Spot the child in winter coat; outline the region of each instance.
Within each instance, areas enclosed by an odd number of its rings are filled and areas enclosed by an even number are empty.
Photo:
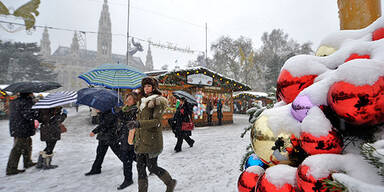
[[[126,100],[126,104],[121,111],[116,112],[121,123],[121,131],[120,129],[121,135],[120,139],[121,145],[121,155],[123,163],[124,175],[124,182],[116,189],[121,190],[133,184],[132,175],[132,165],[133,161],[136,157],[134,151],[133,140],[135,129],[128,130],[127,123],[130,121],[135,121],[136,119],[137,108],[136,104],[138,100],[137,94],[133,92],[128,94]]]

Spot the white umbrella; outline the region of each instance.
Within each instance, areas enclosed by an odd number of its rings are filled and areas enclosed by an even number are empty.
[[[62,92],[52,93],[48,95],[44,98],[39,100],[32,108],[33,109],[44,109],[51,108],[67,104],[71,103],[76,102],[77,98],[77,93],[73,91],[64,91]]]

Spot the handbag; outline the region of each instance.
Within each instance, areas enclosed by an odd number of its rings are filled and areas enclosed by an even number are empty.
[[[60,127],[61,133],[63,133],[67,132],[67,128],[62,124],[60,124],[59,127]]]
[[[181,126],[182,130],[183,131],[192,131],[194,128],[194,124],[191,120],[190,122],[182,122],[182,128]]]

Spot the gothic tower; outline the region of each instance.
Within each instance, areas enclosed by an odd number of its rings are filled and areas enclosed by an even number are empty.
[[[46,58],[50,56],[51,54],[51,52],[50,43],[48,31],[46,26],[44,29],[44,30],[40,44],[40,54],[44,57]]]
[[[72,56],[76,57],[79,56],[79,43],[78,39],[77,32],[75,31],[72,41],[71,48],[71,52]]]
[[[146,71],[153,71],[153,60],[151,52],[150,44],[149,43],[146,57],[145,67]]]
[[[112,60],[112,55],[111,51],[112,45],[111,22],[107,0],[104,0],[104,2],[99,21],[98,35],[97,42],[97,52],[98,59],[100,59],[104,61],[105,62],[111,62]]]

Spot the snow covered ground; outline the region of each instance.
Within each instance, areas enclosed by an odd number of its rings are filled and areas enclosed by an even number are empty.
[[[48,170],[38,170],[32,167],[24,173],[12,176],[5,176],[5,172],[9,154],[13,144],[13,139],[9,135],[8,121],[0,121],[0,191],[40,191],[47,191],[51,192],[60,191],[88,191],[97,192],[116,191],[116,187],[123,181],[123,175],[122,164],[109,149],[103,164],[102,174],[87,177],[83,174],[89,171],[95,157],[97,142],[95,138],[88,137],[93,126],[89,124],[88,114],[88,108],[82,106],[78,113],[73,109],[69,109],[69,116],[65,122],[68,132],[62,135],[62,140],[56,145],[53,163],[59,165],[58,169]],[[240,135],[243,129],[248,123],[248,115],[234,115],[234,124],[214,127],[206,127],[196,128],[192,137],[196,142],[192,149],[184,141],[182,153],[174,153],[173,149],[176,142],[176,139],[171,131],[164,131],[164,149],[159,158],[159,165],[169,171],[172,176],[179,181],[174,191],[187,192],[223,192],[237,191],[237,180],[240,174],[239,164],[246,147],[250,142],[248,135],[241,140]],[[40,142],[40,135],[38,132],[33,138],[33,160],[36,161],[40,150],[44,149],[46,143]],[[165,185],[155,176],[149,176],[149,191],[165,191]],[[122,191],[137,191],[137,178],[136,163],[134,163],[133,173],[134,185]],[[22,157],[18,166],[22,169]]]

